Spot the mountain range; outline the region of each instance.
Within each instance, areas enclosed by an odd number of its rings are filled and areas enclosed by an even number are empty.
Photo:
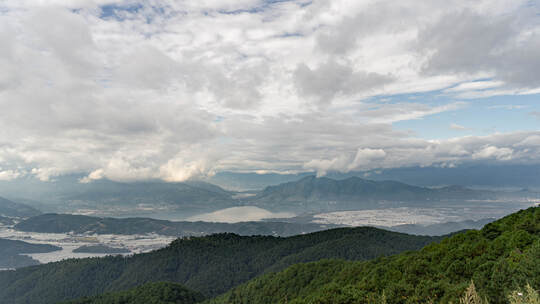
[[[193,215],[239,205],[237,200],[233,198],[235,192],[231,192],[214,185],[203,182],[195,182],[171,183],[160,181],[130,182],[118,182],[105,179],[83,183],[80,176],[63,176],[44,185],[35,181],[28,181],[34,191],[26,192],[23,182],[10,184],[0,182],[0,193],[9,194],[10,200],[28,204],[47,212],[65,212],[70,213],[79,210],[90,210],[107,214],[121,215],[125,212],[129,214],[150,214],[162,210],[166,213],[173,211],[179,211],[185,218]]]
[[[127,235],[153,233],[170,236],[200,236],[214,233],[227,232],[236,233],[240,235],[264,235],[287,236],[312,232],[327,229],[334,226],[314,223],[289,223],[265,221],[261,222],[250,222],[230,223],[194,222],[182,221],[178,222],[145,218],[105,218],[66,214],[43,214],[22,221],[13,227],[19,231],[49,233],[64,233],[73,232],[79,234],[123,234]]]
[[[229,191],[215,185],[204,182],[169,183],[156,181],[125,183],[106,180],[93,181],[89,183],[81,183],[77,180],[64,177],[59,181],[51,183],[50,195],[43,195],[40,202],[24,199],[17,200],[38,207],[46,212],[98,214],[126,217],[138,216],[186,219],[195,215],[212,212],[232,207],[255,206],[274,212],[292,212],[297,214],[346,210],[354,210],[398,206],[425,206],[440,202],[500,199],[510,200],[539,194],[527,191],[503,192],[470,189],[460,186],[451,186],[432,188],[415,186],[395,181],[376,181],[355,177],[343,179],[333,179],[325,177],[306,176],[298,180],[267,187],[260,191],[240,192]]]
[[[352,171],[347,173],[333,172],[328,172],[326,176],[330,178],[340,180],[355,176],[360,176],[376,181],[392,180],[416,186],[431,187],[439,187],[447,185],[465,185],[477,188],[502,189],[506,188],[519,189],[525,187],[536,189],[540,189],[540,164],[492,164],[478,164],[471,165],[464,164],[454,167],[420,166],[381,169],[366,171]],[[291,174],[277,173],[250,173],[228,172],[218,172],[217,174],[205,180],[228,189],[243,190],[252,190],[261,189],[267,186],[296,181],[304,177],[317,174],[314,172],[304,172]]]
[[[523,300],[514,303],[537,303],[540,279],[540,207],[530,207],[486,225],[480,230],[472,230],[438,238],[412,236],[373,228],[342,228],[286,238],[225,234],[179,239],[164,249],[131,257],[112,257],[72,260],[24,268],[17,271],[0,271],[0,299],[5,303],[54,303],[79,297],[85,297],[71,302],[88,304],[141,303],[138,299],[145,298],[154,303],[248,304],[325,303],[341,304],[354,303],[405,303],[457,303],[464,299],[464,294],[473,299],[486,299],[479,303],[506,304],[510,294]],[[208,299],[203,300],[199,292]]]
[[[375,208],[380,207],[381,202],[406,202],[410,204],[425,204],[426,202],[492,199],[496,197],[495,192],[474,190],[459,186],[452,186],[437,188],[418,187],[394,181],[375,181],[354,177],[341,180],[337,180],[324,177],[307,176],[297,181],[267,187],[253,198],[248,200],[255,205],[273,210],[308,211],[325,211]]]

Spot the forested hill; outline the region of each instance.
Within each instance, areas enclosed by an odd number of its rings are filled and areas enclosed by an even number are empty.
[[[66,304],[138,304],[157,304],[161,303],[166,304],[192,304],[200,302],[205,298],[199,293],[188,289],[179,284],[167,282],[155,282],[153,283],[148,283],[125,291],[113,292],[91,297],[88,297],[63,303]]]
[[[37,215],[41,213],[40,211],[24,204],[14,202],[4,198],[0,197],[0,216],[11,217],[29,217]]]
[[[331,210],[337,210],[339,206],[344,207],[374,207],[378,201],[403,201],[414,202],[460,200],[483,199],[495,197],[495,192],[474,190],[459,186],[452,186],[440,188],[430,188],[414,186],[394,181],[374,181],[355,177],[339,180],[323,177],[308,176],[296,181],[267,187],[251,200],[254,204],[271,209],[283,210],[283,208],[327,208]],[[328,201],[332,203],[327,206]]]
[[[490,304],[507,303],[507,295],[513,290],[517,290],[529,284],[536,290],[540,290],[540,206],[521,211],[489,224],[479,231],[475,230],[457,234],[438,243],[432,244],[418,251],[410,252],[366,262],[351,262],[335,260],[328,260],[305,264],[298,264],[277,273],[266,274],[236,288],[224,295],[208,302],[214,304],[229,303],[293,303],[297,304],[308,303],[447,303],[459,303],[459,298],[472,280],[482,298],[486,297]]]
[[[24,220],[15,226],[16,230],[31,232],[64,233],[70,232],[81,233],[110,234],[136,234],[155,233],[163,235],[176,236],[200,236],[214,233],[229,232],[244,235],[266,235],[287,236],[318,231],[334,227],[335,226],[312,223],[253,222],[229,223],[197,222],[187,222],[183,221],[177,222],[147,218],[126,218],[122,219],[114,218],[105,218],[66,214],[44,214]]]
[[[121,256],[100,258],[76,259],[25,268],[14,271],[0,272],[0,299],[6,299],[4,303],[51,303],[113,291],[123,290],[150,282],[167,281],[180,283],[207,296],[215,296],[270,270],[280,270],[295,263],[313,261],[328,258],[355,260],[364,260],[420,248],[432,242],[441,239],[436,237],[414,236],[368,227],[341,228],[285,238],[266,236],[241,236],[229,233],[212,235],[205,237],[195,237],[176,240],[167,247],[153,252],[126,257]]]
[[[60,250],[62,248],[51,245],[43,244],[34,244],[16,240],[0,239],[0,268],[16,268],[39,264],[38,260],[35,260],[28,256],[21,254],[41,253],[45,253]]]

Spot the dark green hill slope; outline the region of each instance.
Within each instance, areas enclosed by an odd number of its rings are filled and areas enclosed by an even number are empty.
[[[84,298],[67,302],[63,304],[193,304],[201,301],[205,298],[199,293],[188,289],[179,284],[167,282],[158,282],[154,283],[149,283],[124,291],[108,293],[97,296]]]
[[[43,244],[33,244],[21,241],[2,239],[0,239],[0,268],[16,268],[39,264],[39,262],[35,260],[28,256],[20,255],[22,254],[41,253],[45,253],[54,251],[61,250],[61,248],[55,246]]]
[[[72,251],[75,253],[90,253],[109,254],[122,254],[129,253],[131,252],[127,249],[123,248],[110,247],[102,244],[99,244],[95,245],[84,245],[77,248]]]
[[[255,222],[225,223],[197,222],[187,222],[183,221],[177,222],[147,218],[105,218],[66,214],[45,214],[30,218],[17,224],[14,228],[21,231],[34,232],[63,233],[72,232],[79,233],[114,234],[136,234],[155,233],[163,235],[178,236],[200,236],[215,233],[230,232],[242,235],[265,235],[288,236],[327,229],[328,225],[309,223]]]
[[[111,257],[70,260],[25,268],[16,271],[0,272],[0,299],[7,299],[5,303],[49,303],[99,294],[104,292],[123,290],[150,282],[163,281],[177,282],[208,296],[215,296],[270,270],[280,270],[294,263],[313,261],[323,258],[334,258],[356,260],[363,260],[420,248],[441,238],[409,235],[367,227],[358,228],[342,228],[285,238],[266,236],[254,236],[250,237],[227,233],[208,236],[179,239],[166,248],[149,253],[135,255],[131,257]]]
[[[238,287],[209,302],[213,304],[224,303],[369,303],[382,303],[382,294],[388,303],[458,303],[458,298],[473,279],[481,296],[489,298],[489,303],[506,303],[506,295],[528,283],[537,291],[540,287],[540,206],[521,211],[489,224],[479,231],[474,230],[458,234],[415,252],[409,252],[365,262],[351,262],[335,260],[329,260],[312,263],[295,265],[281,272],[266,274]]]

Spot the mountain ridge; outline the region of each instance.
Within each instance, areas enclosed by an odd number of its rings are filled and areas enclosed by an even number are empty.
[[[255,222],[225,223],[195,221],[197,222],[160,220],[149,218],[122,218],[94,217],[82,215],[60,214],[49,213],[36,216],[20,222],[13,227],[18,230],[29,232],[64,233],[72,232],[80,234],[88,233],[105,234],[138,234],[153,233],[171,236],[197,236],[225,232],[233,232],[244,235],[272,235],[287,236],[327,229],[336,226],[312,223],[288,223],[267,221]]]
[[[25,268],[14,271],[0,272],[0,299],[10,299],[14,303],[50,303],[99,294],[104,292],[124,290],[149,282],[168,281],[180,283],[207,296],[213,296],[223,293],[231,288],[267,271],[280,270],[294,263],[320,260],[324,258],[335,258],[353,260],[364,260],[419,248],[442,238],[436,237],[414,236],[368,227],[340,228],[284,238],[268,236],[241,236],[229,233],[216,234],[204,237],[189,237],[178,239],[165,248],[153,252],[124,257],[119,256],[100,258],[73,259]]]
[[[475,190],[460,186],[451,186],[435,188],[418,187],[395,181],[374,181],[354,176],[341,180],[337,180],[326,177],[307,176],[297,181],[289,182],[273,186],[268,186],[249,201],[255,204],[272,210],[285,210],[292,209],[326,211],[343,209],[366,208],[376,208],[381,201],[392,202],[406,202],[417,203],[421,202],[484,199],[494,197],[494,192]]]
[[[507,296],[511,291],[520,289],[528,284],[538,291],[540,286],[540,207],[532,207],[517,212],[484,226],[481,230],[472,230],[456,234],[418,250],[362,262],[354,262],[339,260],[326,260],[304,264],[298,263],[279,272],[265,274],[247,282],[212,300],[205,302],[206,304],[289,303],[301,304],[314,303],[331,303],[335,304],[356,303],[456,303],[473,280],[481,298],[487,298],[491,304],[507,303]]]

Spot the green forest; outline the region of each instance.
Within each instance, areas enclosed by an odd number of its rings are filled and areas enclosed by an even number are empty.
[[[459,303],[459,299],[472,281],[476,286],[479,297],[490,303],[507,303],[509,294],[529,284],[535,290],[540,289],[540,207],[524,210],[487,225],[480,231],[474,230],[457,234],[438,243],[433,243],[418,251],[404,253],[389,257],[384,257],[365,262],[353,262],[341,260],[327,260],[310,263],[297,264],[280,272],[266,274],[236,288],[207,303],[336,303]]]
[[[184,303],[200,302],[205,304],[238,303],[348,304],[359,303],[416,303],[537,304],[540,279],[540,207],[533,207],[513,214],[487,225],[480,230],[465,231],[441,238],[411,236],[368,227],[343,228],[286,238],[263,236],[248,237],[227,233],[208,236],[178,239],[162,250],[130,257],[111,257],[70,260],[0,273],[0,299],[14,299],[10,303],[53,303],[80,298],[68,303],[144,303]]]
[[[167,247],[153,252],[135,255],[130,257],[112,256],[101,258],[72,259],[10,271],[0,272],[0,299],[13,299],[13,303],[51,303],[109,292],[125,290],[150,282],[166,281],[180,283],[209,297],[217,296],[261,274],[278,271],[296,263],[315,261],[327,258],[350,260],[366,260],[410,250],[417,250],[432,242],[440,240],[440,237],[415,236],[368,227],[341,228],[284,238],[268,236],[241,236],[230,233],[217,234],[204,237],[188,237],[176,240]]]
[[[125,291],[113,292],[91,297],[87,297],[76,300],[66,302],[63,304],[192,304],[200,302],[205,298],[200,293],[192,291],[179,284],[167,282],[155,282],[145,284]]]

